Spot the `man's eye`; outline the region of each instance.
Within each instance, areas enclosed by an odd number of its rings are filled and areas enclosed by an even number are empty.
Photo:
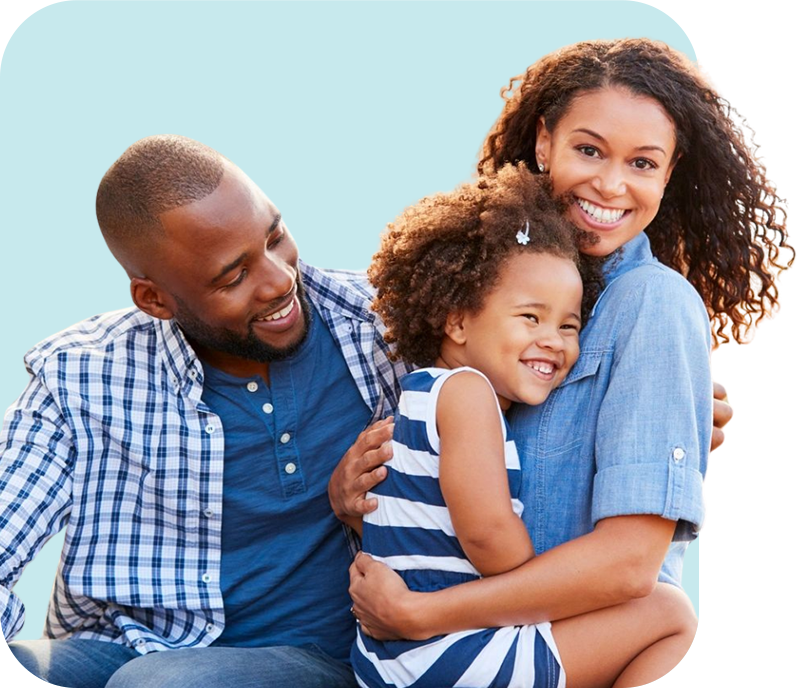
[[[284,232],[280,231],[276,232],[269,236],[267,243],[267,250],[275,247],[281,243],[284,237]]]
[[[243,268],[238,275],[235,280],[229,283],[224,286],[225,289],[229,288],[234,287],[242,283],[247,274],[247,270]]]

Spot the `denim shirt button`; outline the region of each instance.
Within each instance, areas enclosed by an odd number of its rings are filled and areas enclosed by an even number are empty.
[[[674,461],[679,462],[683,459],[685,455],[685,451],[682,448],[678,447],[673,450],[673,454],[672,454]]]

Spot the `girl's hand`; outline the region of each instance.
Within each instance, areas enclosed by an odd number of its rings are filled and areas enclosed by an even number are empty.
[[[341,460],[332,475],[328,485],[328,495],[334,514],[342,521],[360,531],[362,516],[377,509],[377,499],[365,499],[366,493],[386,477],[387,469],[381,465],[392,457],[391,441],[393,432],[393,417],[389,417],[371,425],[363,431]]]
[[[353,602],[352,611],[360,623],[362,632],[379,640],[394,640],[403,639],[422,640],[429,637],[419,630],[420,612],[418,602],[423,593],[414,593],[409,590],[400,576],[389,567],[361,552],[356,557],[350,568],[350,583],[349,592]]]
[[[716,449],[725,441],[725,436],[722,429],[731,419],[733,415],[733,410],[728,401],[727,393],[724,387],[717,382],[713,382],[713,426],[711,444],[711,451]]]

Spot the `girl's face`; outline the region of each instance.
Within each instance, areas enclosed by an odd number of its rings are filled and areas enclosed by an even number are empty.
[[[649,97],[637,96],[620,87],[610,87],[578,96],[550,133],[542,119],[538,122],[536,158],[549,171],[555,195],[572,194],[576,200],[569,208],[569,217],[577,226],[598,236],[599,242],[583,250],[590,256],[606,256],[642,232],[655,217],[675,163],[676,134],[674,124],[659,102]]]
[[[503,267],[498,284],[489,294],[478,313],[450,314],[438,364],[449,367],[470,366],[484,373],[492,384],[505,411],[512,401],[539,405],[565,377],[578,357],[582,284],[577,268],[571,260],[547,254],[524,252],[512,256]]]

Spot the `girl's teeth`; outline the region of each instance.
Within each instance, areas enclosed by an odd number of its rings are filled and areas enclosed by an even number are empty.
[[[583,199],[577,199],[577,202],[581,209],[587,213],[594,220],[601,223],[614,223],[621,219],[626,210],[620,209],[613,209],[601,208]]]

